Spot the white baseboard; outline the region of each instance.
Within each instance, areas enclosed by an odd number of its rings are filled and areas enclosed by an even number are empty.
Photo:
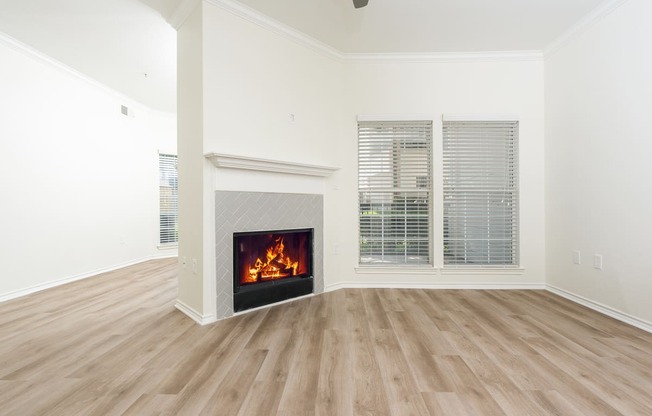
[[[325,291],[328,292],[341,289],[352,288],[379,288],[402,289],[460,289],[483,290],[546,290],[546,285],[542,283],[408,283],[404,282],[400,283],[372,283],[367,282],[363,284],[359,283],[345,282],[343,283],[338,283],[326,286]]]
[[[215,316],[211,314],[207,315],[203,315],[195,310],[195,309],[187,305],[181,301],[177,299],[175,303],[175,307],[180,311],[199,324],[204,325],[216,322]]]
[[[594,301],[552,285],[547,285],[546,289],[551,292],[579,304],[587,307],[593,310],[618,320],[636,327],[652,334],[652,323],[646,321],[613,308]]]
[[[176,255],[163,254],[165,255],[159,255],[149,256],[106,267],[51,281],[29,287],[6,293],[0,295],[0,303],[38,292],[43,290],[52,288],[91,277],[101,274],[147,261],[157,259],[176,257]]]

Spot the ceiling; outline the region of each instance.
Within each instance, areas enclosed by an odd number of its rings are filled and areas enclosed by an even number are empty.
[[[126,96],[155,110],[176,113],[176,32],[165,20],[162,15],[144,2],[131,0],[0,0],[0,31],[23,43]],[[173,10],[179,0],[147,0],[162,10]]]
[[[306,34],[344,53],[414,53],[517,51],[542,50],[606,0],[370,0],[367,7],[355,10],[351,0],[240,0],[241,4]],[[0,0],[0,31],[20,41],[125,95],[157,111],[176,112],[176,32],[167,22],[182,2],[177,0]]]
[[[521,51],[542,50],[605,0],[370,0],[367,7],[355,10],[351,0],[238,0],[243,4],[325,43],[344,53],[411,53]]]

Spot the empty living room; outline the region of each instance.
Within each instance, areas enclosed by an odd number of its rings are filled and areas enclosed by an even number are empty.
[[[62,0],[0,0],[0,165],[2,169],[0,308],[0,415],[397,415],[652,415],[652,266],[644,258],[652,252],[650,204],[652,105],[652,2],[645,0],[403,0]]]

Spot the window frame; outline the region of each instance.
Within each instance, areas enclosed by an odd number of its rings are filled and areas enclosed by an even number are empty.
[[[178,246],[178,155],[168,152],[158,152],[158,165],[159,185],[158,190],[159,194],[158,213],[158,248],[172,248]],[[165,177],[171,175],[167,180],[172,180],[173,184],[167,186],[170,192],[163,192]],[[163,221],[163,215],[171,216],[172,217]],[[163,236],[168,234],[169,238]]]
[[[520,208],[520,183],[519,150],[520,121],[518,116],[512,115],[443,115],[442,120],[442,140],[441,147],[442,151],[441,188],[441,207],[442,211],[440,216],[441,226],[441,258],[442,270],[453,271],[457,269],[495,270],[496,269],[504,271],[511,270],[521,270]],[[512,230],[511,237],[511,262],[497,263],[492,261],[489,253],[487,263],[481,263],[471,264],[459,262],[447,262],[447,257],[445,253],[447,241],[446,236],[446,200],[447,196],[445,164],[446,152],[446,131],[447,124],[456,122],[469,123],[512,123],[514,132],[511,138],[512,146],[505,151],[513,158],[505,163],[512,168],[507,179],[509,191],[502,190],[510,196],[504,200],[512,201],[510,219],[506,222]],[[487,189],[487,200],[490,190]]]
[[[434,241],[433,228],[434,215],[433,210],[433,167],[434,129],[432,117],[403,118],[399,117],[358,117],[357,141],[358,147],[358,239],[357,251],[359,267],[378,267],[387,269],[392,267],[411,268],[434,268],[433,245]],[[381,163],[378,158],[374,161],[369,159],[365,160],[361,153],[368,152],[369,140],[364,145],[361,133],[361,126],[368,128],[385,128],[389,130],[414,129],[424,129],[426,141],[421,143],[422,138],[398,135],[382,137],[384,132],[369,136],[378,140],[377,146],[391,147],[391,151],[385,150],[385,157],[390,159],[391,169],[373,172],[379,175],[380,183],[375,187],[369,184],[371,176],[367,174],[370,165]],[[383,234],[398,230],[390,221],[404,221],[404,235],[388,240],[400,244],[401,236],[405,249],[403,254],[385,254],[382,248],[382,254],[375,253],[365,253],[376,260],[363,261],[364,254],[362,247],[365,233],[381,229]],[[387,210],[384,203],[380,203],[382,213],[379,217],[382,223],[378,228],[370,224],[364,225],[363,201],[371,201],[374,195],[381,199],[390,198],[386,204],[391,207]],[[404,216],[392,214],[393,210],[400,205],[401,198],[405,199],[402,206],[405,211]],[[405,155],[417,158],[417,161],[409,161],[399,167],[396,163]],[[426,150],[423,155],[415,154],[409,155],[409,149],[418,149],[422,144]],[[424,231],[428,234],[425,239],[426,247],[423,249],[423,239],[419,234]],[[423,167],[427,170],[424,175],[415,175]],[[424,166],[419,159],[425,156],[427,162]],[[409,233],[417,234],[415,239],[410,239]],[[423,201],[425,201],[425,217],[423,213]],[[412,203],[408,202],[412,197],[416,198]],[[410,214],[407,212],[408,208],[414,211]],[[415,248],[409,249],[410,242]],[[363,177],[368,180],[365,186]],[[381,245],[385,246],[384,236]],[[385,225],[386,219],[391,225]],[[424,217],[426,224],[421,224]]]

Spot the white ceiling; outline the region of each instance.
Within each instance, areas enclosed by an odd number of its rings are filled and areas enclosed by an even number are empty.
[[[606,0],[369,0],[369,6],[354,10],[351,0],[239,0],[242,4],[304,33],[344,53],[412,53],[515,51],[542,50]],[[123,94],[156,110],[176,112],[176,33],[167,21],[183,0],[0,0],[0,31],[28,45]]]
[[[241,3],[313,37],[345,53],[418,53],[511,51],[542,50],[605,0],[369,0],[369,6],[355,10],[350,0],[240,0]]]

